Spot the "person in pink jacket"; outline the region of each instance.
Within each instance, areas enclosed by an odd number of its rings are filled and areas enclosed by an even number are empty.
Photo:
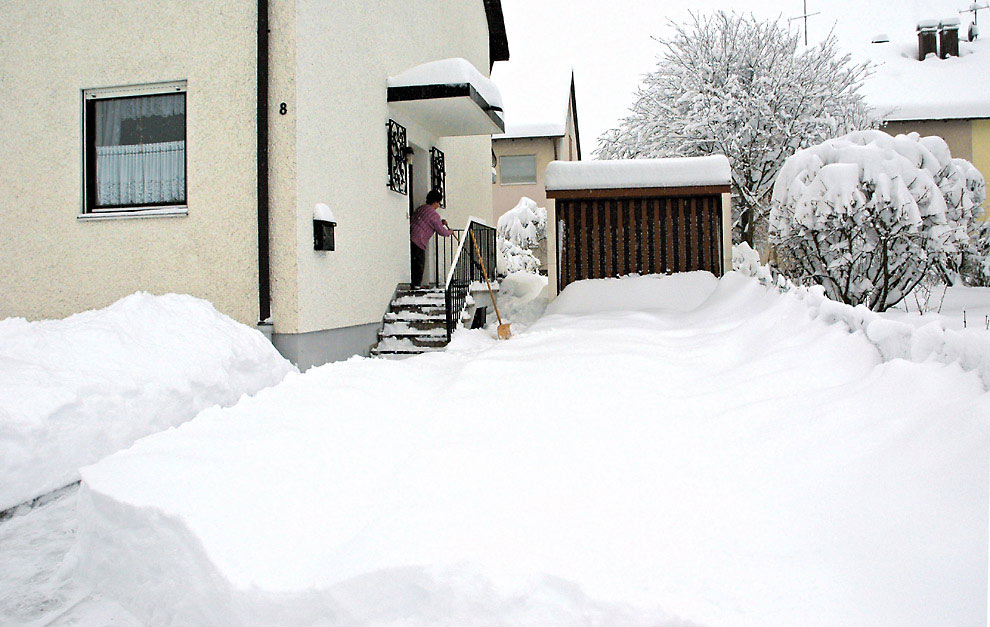
[[[451,237],[452,233],[449,229],[446,220],[441,218],[438,212],[442,198],[441,194],[436,190],[431,190],[427,195],[425,204],[416,209],[411,219],[410,231],[411,245],[411,283],[413,287],[421,287],[426,258],[426,249],[430,239],[435,232],[438,236]]]

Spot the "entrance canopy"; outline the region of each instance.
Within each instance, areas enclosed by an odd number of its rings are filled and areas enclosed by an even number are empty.
[[[453,58],[426,63],[412,68],[387,80],[387,98],[391,108],[406,116],[437,136],[458,136],[499,134],[504,131],[501,96],[495,84],[483,75],[467,59]]]

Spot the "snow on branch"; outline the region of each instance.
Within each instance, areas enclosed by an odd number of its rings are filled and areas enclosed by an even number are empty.
[[[893,137],[879,130],[854,132],[796,153],[784,163],[773,189],[769,239],[777,247],[783,269],[796,281],[821,284],[830,298],[853,305],[863,304],[879,312],[897,304],[926,277],[947,276],[961,266],[963,253],[974,250],[976,229],[986,189],[983,177],[968,161],[952,158],[944,141],[938,137],[921,137],[916,133]]]
[[[645,77],[627,118],[600,138],[596,154],[603,159],[620,159],[725,154],[732,163],[733,208],[737,234],[752,245],[756,215],[765,212],[775,177],[784,160],[796,151],[850,131],[876,126],[859,91],[868,69],[839,53],[835,38],[831,36],[817,46],[801,47],[798,35],[775,21],[761,21],[749,16],[719,12],[704,16],[693,14],[689,24],[672,24],[675,33],[668,39],[657,39],[662,49],[656,70]]]

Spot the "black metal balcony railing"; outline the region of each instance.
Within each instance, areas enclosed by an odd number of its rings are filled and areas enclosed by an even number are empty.
[[[496,256],[495,229],[472,219],[464,232],[458,235],[460,241],[445,281],[446,333],[449,341],[460,319],[471,284],[475,281],[484,281],[481,265],[482,262],[490,277],[495,276]],[[478,253],[471,240],[472,233],[477,243]],[[480,251],[480,261],[478,255]]]
[[[459,243],[463,239],[464,229],[450,229],[453,233],[455,237],[446,237],[434,236],[434,267],[433,284],[438,287],[445,286],[446,279],[453,264]]]

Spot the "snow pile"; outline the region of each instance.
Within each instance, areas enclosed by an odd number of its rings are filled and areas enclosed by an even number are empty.
[[[547,299],[548,277],[527,272],[513,272],[502,279],[497,299],[500,314],[505,322],[512,322],[512,333],[519,333],[531,325],[542,316],[547,306]]]
[[[18,318],[0,320],[0,510],[7,509],[79,479],[78,469],[130,444],[141,437],[187,421],[202,409],[215,405],[231,406],[241,397],[279,382],[295,368],[280,356],[265,336],[220,314],[210,303],[190,296],[135,293],[104,309],[80,313],[61,320],[31,322]]]
[[[545,178],[546,190],[557,190],[648,188],[729,185],[731,181],[731,169],[729,161],[723,154],[701,157],[688,157],[586,161],[553,161],[547,167]]]
[[[989,424],[986,391],[974,374],[934,361],[882,360],[870,338],[839,320],[854,310],[810,297],[775,292],[733,272],[722,278],[696,274],[574,282],[527,332],[504,342],[478,337],[470,346],[396,362],[358,358],[311,369],[228,409],[211,408],[177,429],[149,437],[83,471],[76,574],[148,624],[635,625],[833,625],[980,624],[986,617]]]
[[[468,61],[462,58],[449,58],[419,65],[387,79],[387,87],[401,87],[464,84],[470,84],[485,101],[489,105],[497,108],[500,112],[503,107],[500,93],[495,83],[481,74],[479,70]]]
[[[547,314],[595,314],[607,312],[636,310],[643,311],[689,311],[698,307],[712,292],[719,281],[711,273],[700,271],[668,275],[631,275],[621,278],[611,278],[579,281],[569,285],[548,305]]]
[[[915,133],[893,137],[881,131],[858,131],[800,151],[786,160],[775,182],[770,217],[770,240],[784,249],[793,266],[788,272],[799,279],[822,281],[830,297],[852,304],[864,303],[881,311],[900,302],[922,278],[936,270],[946,271],[959,263],[962,254],[973,246],[969,235],[982,211],[985,189],[984,177],[968,161],[952,158],[944,140],[937,136],[922,137]]]

